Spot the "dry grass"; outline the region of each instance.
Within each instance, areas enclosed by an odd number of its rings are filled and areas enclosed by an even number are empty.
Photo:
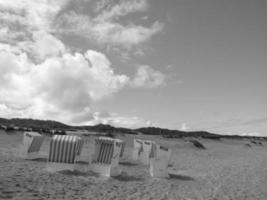
[[[150,136],[148,139],[152,139],[173,149],[171,164],[171,169],[177,173],[169,179],[154,179],[149,177],[148,167],[134,164],[130,165],[126,164],[120,165],[124,171],[122,175],[107,180],[85,171],[86,164],[80,164],[80,172],[68,173],[57,173],[51,174],[45,171],[45,160],[31,161],[27,161],[22,159],[17,156],[17,148],[21,141],[21,134],[7,135],[0,131],[0,199],[106,199],[143,199],[148,200],[150,199],[191,200],[262,200],[267,199],[267,143],[262,141],[262,145],[256,145],[252,143],[250,149],[245,146],[249,141],[235,140],[219,140],[221,141],[199,139],[197,140],[208,149],[202,151],[194,147],[189,143],[181,139],[164,140]],[[86,163],[87,159],[87,152],[92,152],[93,145],[91,136],[86,143],[85,148],[82,154],[84,162],[80,163]],[[132,136],[126,136],[121,139],[125,139],[127,144],[126,153],[129,157],[131,150]],[[47,137],[41,151],[48,152],[48,147],[49,141]],[[126,160],[122,163],[132,163]]]

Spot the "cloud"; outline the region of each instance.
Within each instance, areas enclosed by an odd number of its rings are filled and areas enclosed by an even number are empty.
[[[128,117],[116,115],[97,117],[92,110],[92,103],[109,97],[128,86],[149,88],[160,86],[164,81],[164,75],[148,66],[139,68],[137,74],[132,78],[124,74],[116,74],[110,60],[102,53],[95,50],[89,49],[83,53],[73,52],[57,37],[58,31],[54,25],[55,20],[70,0],[63,0],[56,1],[48,0],[20,0],[8,1],[0,0],[0,42],[0,112],[2,117],[23,117],[58,120],[66,123],[77,124],[107,120],[111,124],[133,127],[150,122],[137,117]],[[161,24],[155,22],[152,26],[152,32],[149,28],[132,24],[128,25],[122,25],[112,20],[141,9],[142,2],[137,1],[130,8],[125,7],[131,4],[121,2],[120,7],[112,7],[109,11],[101,10],[102,18],[109,18],[110,22],[101,21],[97,23],[89,18],[78,15],[72,19],[75,25],[76,21],[78,26],[72,26],[85,31],[80,33],[90,35],[90,38],[105,43],[120,45],[127,45],[138,44],[148,39],[161,29]],[[75,33],[81,31],[77,29]]]
[[[69,0],[60,0],[56,1],[46,0],[38,0],[34,1],[28,0],[18,0],[10,1],[0,0],[0,25],[2,26],[0,30],[0,41],[6,43],[10,44],[19,49],[40,60],[45,58],[49,55],[55,55],[59,53],[64,51],[64,46],[61,41],[55,38],[52,34],[55,30],[53,24],[54,21],[58,13],[68,4]]]
[[[53,36],[42,31],[38,31],[33,33],[33,38],[34,42],[33,51],[37,56],[39,58],[43,60],[46,58],[53,56],[57,56],[61,55],[66,51],[65,48],[64,44],[59,40]]]
[[[104,22],[106,23],[100,23],[95,25],[92,30],[95,35],[96,38],[99,43],[106,44],[119,45],[128,48],[138,45],[148,40],[154,35],[160,31],[162,30],[163,26],[161,23],[157,22],[153,23],[152,26],[148,27],[133,24],[129,24],[126,26],[116,23],[110,23]]]
[[[242,132],[244,133],[240,133],[239,135],[244,136],[256,136],[261,137],[265,137],[267,136],[263,134],[258,132]]]
[[[182,123],[180,130],[183,131],[187,131],[188,129],[188,127],[186,123]]]
[[[89,125],[95,125],[100,123],[104,124],[108,124],[118,127],[137,128],[151,126],[152,124],[152,122],[148,120],[143,119],[135,116],[130,117],[128,116],[123,116],[116,113],[110,113],[104,112],[106,113],[95,112],[93,116],[93,119],[88,122]]]
[[[0,29],[1,41],[17,42],[22,40],[33,41],[32,32],[42,31],[52,34],[58,33],[63,34],[74,34],[85,38],[102,45],[110,45],[124,47],[129,49],[142,43],[149,40],[153,36],[163,30],[163,23],[156,21],[149,26],[138,25],[130,22],[124,23],[118,19],[129,14],[147,10],[148,4],[146,0],[120,1],[117,3],[113,3],[113,1],[104,1],[105,6],[99,9],[102,6],[97,6],[97,15],[93,17],[93,13],[88,13],[88,15],[80,14],[73,11],[64,10],[71,1],[69,0],[60,0],[56,1],[46,0],[18,0],[10,1],[0,0],[0,24],[5,27]],[[92,4],[92,2],[87,2],[87,4]]]
[[[152,88],[160,86],[165,84],[165,75],[161,72],[154,69],[149,66],[145,65],[139,67],[135,76],[131,83],[132,88],[133,87],[137,87]]]
[[[119,23],[107,21],[95,21],[90,17],[86,15],[77,14],[73,12],[64,15],[58,19],[58,29],[61,34],[72,34],[76,35],[95,41],[99,44],[104,45],[110,45],[123,47],[128,49],[138,45],[148,40],[163,29],[163,24],[159,22],[155,22],[149,27],[138,25],[132,23],[125,25]]]
[[[127,83],[129,79],[126,75],[118,75],[114,74],[111,64],[104,54],[89,49],[85,54],[74,53],[76,54],[64,53],[62,56],[50,57],[40,64],[35,64],[30,61],[25,53],[17,55],[9,52],[1,51],[0,56],[1,73],[0,78],[0,104],[6,107],[4,110],[20,108],[18,114],[21,113],[21,108],[24,108],[25,117],[50,118],[57,119],[66,122],[78,122],[78,119],[84,119],[86,114],[90,120],[90,105],[91,101],[99,100],[109,96],[123,88]]]
[[[125,1],[120,1],[119,3],[114,5],[107,9],[104,9],[95,19],[95,21],[109,21],[115,19],[117,19],[122,16],[129,15],[127,14],[143,11],[145,11],[147,8],[148,7],[147,0],[135,0],[127,1],[123,0]],[[99,11],[101,7],[102,8],[111,4],[106,1],[103,4],[103,1],[98,4],[98,5],[96,10]],[[98,6],[100,5],[100,3],[102,3],[102,6]]]
[[[51,24],[53,20],[60,10],[64,8],[68,4],[69,0],[59,0],[55,1],[49,0],[34,0],[36,1],[28,0],[14,0],[12,1],[0,0],[0,11],[1,15],[5,21],[11,23],[11,24],[18,23],[25,26],[30,30],[44,30],[50,32],[51,28]]]
[[[136,0],[118,1],[116,4],[112,1],[105,1],[107,0],[97,2],[95,8],[96,15],[95,16],[91,13],[87,14],[80,14],[73,11],[68,12],[61,15],[57,18],[56,23],[57,28],[61,34],[74,34],[85,38],[97,43],[101,45],[109,45],[131,49],[132,47],[136,47],[145,42],[158,33],[162,31],[163,27],[163,23],[156,21],[153,22],[150,26],[146,26],[135,23],[122,21],[121,18],[126,16],[132,13],[142,12],[148,10],[148,5],[147,0]]]

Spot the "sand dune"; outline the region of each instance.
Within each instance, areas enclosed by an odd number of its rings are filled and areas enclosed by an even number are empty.
[[[93,148],[93,138],[88,138],[83,150],[81,159],[78,166],[78,171],[71,172],[49,173],[45,170],[46,164],[45,155],[48,151],[49,138],[46,138],[44,145],[42,146],[43,158],[33,161],[21,159],[18,153],[22,137],[20,133],[8,135],[2,131],[0,134],[0,199],[15,199],[19,200],[24,199],[84,199],[142,199],[146,200],[153,199],[188,200],[194,199],[213,200],[217,199],[234,200],[262,200],[267,199],[267,143],[263,141],[263,145],[256,145],[252,143],[249,149],[245,145],[249,141],[237,140],[226,140],[218,141],[198,139],[208,149],[204,150],[199,150],[183,139],[164,140],[159,138],[153,138],[158,142],[169,146],[173,150],[172,159],[169,166],[174,175],[167,179],[157,179],[149,177],[148,167],[134,162],[128,159],[123,160],[120,165],[123,171],[121,175],[107,179],[101,177],[91,172],[87,172],[88,152],[92,152]],[[126,136],[121,138],[125,140],[127,144],[126,153],[126,158],[130,156],[133,136]]]

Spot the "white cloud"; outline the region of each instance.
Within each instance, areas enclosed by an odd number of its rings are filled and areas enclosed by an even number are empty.
[[[262,137],[260,136],[265,136],[265,135],[258,132],[244,132],[246,133],[241,133],[237,135],[246,136],[257,136]]]
[[[17,55],[9,52],[1,51],[0,56],[1,73],[0,78],[0,104],[4,105],[10,109],[14,110],[19,109],[19,115],[24,107],[24,116],[39,118],[51,118],[67,122],[80,121],[76,118],[84,118],[86,114],[90,120],[90,105],[91,101],[98,100],[109,96],[123,88],[128,83],[128,77],[124,75],[115,75],[109,61],[103,54],[89,49],[84,55],[78,53],[74,54],[65,53],[63,56],[52,57],[48,58],[43,62],[36,65],[31,62],[25,53]]]
[[[113,20],[114,18],[116,19],[122,16],[129,15],[127,14],[143,11],[145,11],[147,8],[148,7],[147,0],[131,0],[125,1],[126,0],[119,2],[119,3],[112,6],[110,7],[112,8],[104,9],[95,19],[95,21],[106,21]],[[106,6],[110,4],[107,1],[103,4]],[[100,7],[98,5],[98,11]],[[102,6],[101,6],[102,8],[104,7]]]
[[[48,56],[57,55],[65,50],[62,42],[53,36],[51,32],[55,32],[53,25],[54,20],[58,13],[60,11],[68,4],[69,0],[60,0],[56,1],[48,0],[18,0],[10,1],[0,0],[0,25],[2,26],[0,30],[0,41],[6,43],[13,44],[13,49],[16,48],[28,53],[32,57],[36,57],[36,59],[41,60]]]
[[[1,16],[5,17],[5,20],[11,22],[18,22],[18,23],[28,27],[29,30],[39,30],[50,31],[53,20],[57,14],[70,0],[59,0],[55,1],[51,0],[11,0],[13,1],[0,0],[0,8]]]
[[[188,127],[186,123],[182,123],[180,130],[183,131],[187,131],[188,129]]]
[[[106,44],[128,48],[138,45],[148,40],[163,29],[163,24],[159,22],[155,22],[149,27],[133,24],[132,23],[125,25],[119,23],[107,21],[95,21],[88,16],[74,13],[69,13],[62,16],[58,21],[58,28],[62,34],[72,34],[87,38],[91,40],[96,41],[100,44]]]
[[[135,76],[131,83],[132,88],[133,87],[137,87],[152,88],[160,86],[165,84],[165,75],[161,72],[154,69],[146,65],[144,65],[139,67]]]
[[[64,44],[59,40],[53,36],[47,33],[42,31],[38,31],[33,33],[34,46],[33,47],[33,53],[34,51],[36,55],[37,53],[38,58],[42,59],[42,60],[48,57],[54,56],[58,56],[62,54],[66,51],[65,48]]]
[[[111,45],[131,49],[132,47],[136,47],[143,43],[147,41],[153,36],[158,33],[162,31],[163,27],[163,23],[156,21],[149,26],[139,25],[135,23],[130,22],[124,23],[119,19],[133,13],[144,11],[148,10],[148,5],[147,0],[142,0],[120,1],[116,3],[112,1],[107,1],[103,1],[97,2],[96,9],[95,9],[97,13],[96,16],[80,14],[73,12],[66,13],[60,16],[57,20],[57,26],[61,34],[74,34],[88,39],[102,45]]]
[[[18,0],[10,1],[0,0],[0,42],[0,113],[2,117],[26,117],[44,119],[52,119],[61,121],[67,123],[73,123],[77,124],[100,120],[95,117],[91,109],[91,103],[111,96],[122,89],[127,86],[132,85],[131,79],[126,75],[115,74],[110,61],[103,53],[93,50],[89,50],[84,53],[70,52],[63,42],[56,37],[56,30],[53,23],[59,13],[67,4],[69,0],[61,0],[57,1],[47,0]],[[138,44],[149,39],[152,35],[157,33],[161,28],[161,24],[155,23],[149,28],[132,24],[125,26],[118,23],[94,22],[86,17],[81,19],[82,16],[77,15],[77,19],[73,17],[73,22],[78,24],[76,31],[85,30],[80,34],[91,34],[92,38],[96,40],[100,43],[106,43],[124,45]],[[163,82],[163,75],[149,67],[142,67],[143,69],[139,69],[134,81],[134,87],[155,87],[159,85]],[[124,117],[116,115],[112,115],[111,117],[101,118],[101,120],[108,120],[112,125],[133,126],[150,123],[137,117]],[[115,7],[111,9],[109,15],[107,11],[102,11],[102,17],[112,19],[136,11],[142,7],[141,2],[126,9],[126,4],[122,3],[122,7]],[[94,25],[90,29],[90,22]]]
[[[93,30],[96,36],[97,40],[101,43],[107,44],[108,43],[115,45],[120,45],[129,48],[135,45],[138,45],[148,40],[154,35],[160,31],[162,30],[162,24],[158,22],[155,22],[151,27],[147,27],[131,24],[124,26],[117,23],[105,23],[97,24],[94,28]]]
[[[134,117],[124,116],[120,115],[116,113],[104,113],[95,112],[93,116],[93,119],[88,122],[87,124],[91,125],[95,125],[100,123],[105,124],[109,124],[116,127],[139,128],[142,127],[152,126],[152,122],[148,120],[143,119],[139,117],[133,116]]]

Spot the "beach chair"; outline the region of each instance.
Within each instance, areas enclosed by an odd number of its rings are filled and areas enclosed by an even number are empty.
[[[26,159],[36,159],[41,157],[40,153],[39,152],[42,144],[45,138],[44,137],[44,136],[36,132],[24,132],[23,137],[23,141],[20,153],[21,153],[22,157],[23,157]]]
[[[81,138],[77,136],[63,135],[54,135],[51,140],[50,142],[50,146],[48,159],[47,164],[47,170],[51,172],[53,172],[65,170],[69,170],[73,171],[75,168],[76,160],[78,155],[82,154],[81,153],[83,142]]]
[[[149,172],[150,170],[150,175],[153,177],[161,178],[165,178],[169,177],[168,172],[167,170],[169,161],[171,156],[171,149],[165,147],[157,144],[153,144],[152,149],[152,151],[150,155],[150,167]]]
[[[142,163],[145,165],[149,165],[150,161],[150,158],[152,149],[152,145],[156,143],[153,141],[147,140],[143,140],[142,143],[142,148],[140,152],[139,159],[141,162]]]
[[[132,158],[132,159],[136,161],[139,160],[140,155],[143,150],[143,140],[138,139],[134,139],[133,145]]]
[[[118,139],[114,139],[106,137],[100,137],[95,139],[95,150],[91,163],[91,170],[103,176],[109,177],[120,173],[120,170],[118,166],[119,162],[120,155],[121,153],[122,141]]]

